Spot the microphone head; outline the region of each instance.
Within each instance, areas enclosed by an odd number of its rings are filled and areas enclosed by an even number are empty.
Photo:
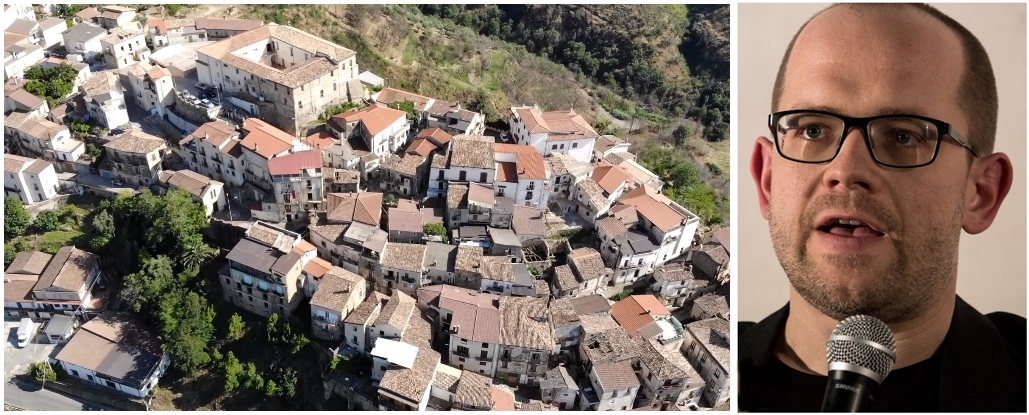
[[[830,370],[844,370],[861,373],[873,379],[880,384],[890,372],[896,360],[896,344],[893,334],[887,325],[877,318],[866,315],[856,315],[847,318],[837,325],[829,339],[827,346],[827,358]]]

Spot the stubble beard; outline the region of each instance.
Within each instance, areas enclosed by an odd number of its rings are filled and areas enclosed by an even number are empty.
[[[875,258],[857,254],[842,254],[817,258],[823,269],[851,272],[858,271],[867,275],[857,287],[845,286],[822,274],[829,271],[819,272],[817,261],[808,254],[807,241],[816,232],[814,221],[818,213],[833,207],[847,207],[879,219],[890,229],[898,229],[899,219],[881,206],[866,198],[850,198],[837,194],[820,197],[808,205],[799,219],[777,212],[773,203],[769,207],[770,232],[775,252],[792,286],[809,303],[825,315],[837,320],[860,314],[871,315],[887,323],[908,321],[926,312],[932,303],[939,298],[956,266],[955,256],[960,235],[961,209],[955,209],[947,223],[926,221],[921,229],[909,230],[902,240],[891,239],[896,255],[894,260],[875,267]]]

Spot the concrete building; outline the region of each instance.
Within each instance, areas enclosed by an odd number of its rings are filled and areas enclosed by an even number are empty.
[[[5,31],[4,64],[4,75],[6,79],[23,77],[25,70],[32,66],[37,64],[45,59],[44,51],[41,46],[30,42],[28,35],[7,32]]]
[[[8,91],[5,88],[4,105],[4,109],[5,117],[10,116],[17,116],[21,115],[25,118],[45,118],[50,110],[48,103],[41,98],[26,91],[20,87],[15,87]],[[5,128],[11,123],[5,120]]]
[[[249,183],[267,192],[272,192],[274,189],[268,167],[269,160],[275,157],[283,156],[292,152],[296,138],[268,123],[258,118],[247,118],[242,125],[242,139],[240,143],[243,147],[245,161],[244,166],[244,179]],[[262,201],[263,196],[254,198]]]
[[[87,22],[75,25],[63,33],[64,44],[69,54],[77,54],[82,56],[84,61],[92,61],[103,52],[103,47],[101,40],[108,35],[107,30],[100,26]]]
[[[368,297],[343,319],[344,333],[344,342],[346,346],[360,353],[365,354],[372,350],[369,337],[369,329],[377,319],[384,305],[389,297],[374,291],[369,290]]]
[[[569,155],[577,161],[588,162],[592,159],[595,140],[599,135],[585,120],[581,115],[577,114],[574,110],[544,112],[537,106],[511,107],[508,120],[512,136],[518,144],[531,146],[543,155],[548,156],[553,153],[561,153]]]
[[[407,154],[402,157],[390,153],[379,168],[380,188],[405,196],[422,194],[422,183],[428,172],[427,160],[424,156]]]
[[[359,99],[351,94],[348,85],[359,73],[355,52],[292,27],[269,24],[203,47],[197,50],[197,74],[200,82],[215,86],[221,90],[226,100],[290,134],[300,134],[303,126],[317,119],[328,105]]]
[[[203,205],[208,219],[216,212],[220,211],[225,208],[227,200],[223,183],[209,178],[189,170],[182,170],[180,171],[161,171],[158,175],[160,184],[169,189],[182,189],[189,193],[193,199]]]
[[[139,24],[135,22],[136,12],[134,8],[110,5],[100,7],[100,13],[96,18],[96,22],[105,29],[126,28],[139,28]]]
[[[364,108],[354,109],[332,116],[326,125],[330,133],[342,140],[348,140],[352,138],[360,138],[372,154],[379,158],[383,158],[407,145],[410,126],[406,112],[379,105],[370,105]]]
[[[390,356],[389,365],[384,369],[382,378],[378,386],[379,410],[411,410],[424,411],[428,404],[437,366],[441,360],[440,354],[429,348],[422,348],[414,347],[405,349],[405,353],[393,350],[380,352],[384,355]]]
[[[344,319],[364,301],[367,293],[367,283],[362,277],[338,267],[331,267],[321,277],[317,289],[311,299],[311,315],[312,335],[319,338],[333,342],[340,342],[345,334]]]
[[[590,175],[577,183],[572,189],[570,200],[574,203],[574,212],[591,224],[595,224],[599,217],[603,216],[620,197],[631,189],[631,176],[621,168],[613,166],[596,167]]]
[[[85,153],[85,145],[80,141],[72,138],[68,128],[47,119],[27,117],[20,113],[13,113],[5,118],[5,142],[16,144],[23,155],[29,155],[49,161],[74,162]]]
[[[4,188],[5,198],[16,198],[28,205],[51,199],[56,196],[59,189],[59,185],[56,173],[52,163],[46,161],[8,154],[4,154]]]
[[[607,265],[614,270],[615,283],[631,283],[640,277],[653,272],[654,268],[682,255],[690,248],[699,223],[698,217],[665,196],[648,187],[644,186],[625,193],[611,209],[608,216],[598,221],[598,231],[601,242],[601,252]]]
[[[135,398],[146,398],[157,385],[171,363],[170,356],[161,349],[162,341],[141,318],[133,314],[122,312],[108,312],[94,318],[82,326],[54,358],[57,362],[53,369],[60,368],[68,375],[97,385],[103,388],[110,388]]]
[[[653,281],[648,288],[648,292],[654,295],[668,307],[676,308],[684,306],[688,302],[693,300],[703,295],[714,291],[718,285],[710,280],[696,275],[693,265],[676,262],[670,262],[655,268],[653,275]]]
[[[152,115],[164,116],[167,107],[175,103],[171,71],[161,66],[152,65],[145,61],[129,66],[128,76],[132,91],[133,97],[137,105]]]
[[[491,137],[481,136],[458,135],[453,137],[445,154],[437,154],[433,156],[427,193],[429,197],[449,196],[448,187],[450,182],[469,182],[490,185],[496,197],[504,197],[512,199],[515,205],[537,207],[546,206],[549,199],[548,178],[542,155],[532,147],[509,144],[496,144]]]
[[[635,373],[633,363],[639,360],[639,354],[628,334],[620,326],[596,331],[589,329],[584,330],[579,345],[579,357],[587,376],[586,382],[593,387],[590,392],[594,399],[584,398],[580,404],[580,409],[601,411],[612,410],[625,410],[632,409],[641,384]]]
[[[555,298],[550,303],[550,322],[556,344],[561,354],[574,354],[577,349],[583,330],[583,316],[609,316],[611,307],[607,300],[602,295],[593,294],[587,296],[572,298]]]
[[[212,18],[208,17],[196,18],[166,19],[157,17],[147,17],[147,36],[151,38],[155,48],[162,48],[167,46],[223,39],[243,33],[260,27],[264,24],[261,20],[225,18]]]
[[[602,135],[597,138],[594,145],[594,153],[590,162],[595,162],[605,160],[608,155],[616,153],[628,153],[630,146],[628,140],[611,135]]]
[[[233,188],[241,187],[244,183],[244,149],[239,138],[240,133],[227,123],[219,121],[214,121],[202,125],[191,133],[187,135],[179,142],[180,148],[184,149],[182,156],[188,163],[191,170],[224,183]]]
[[[39,22],[39,26],[42,42],[44,48],[50,48],[61,45],[64,41],[63,34],[68,28],[67,20],[51,17],[49,17]]]
[[[426,250],[426,245],[411,243],[387,242],[381,260],[381,273],[377,279],[377,289],[381,292],[390,292],[397,288],[408,295],[416,295],[419,288],[429,285],[431,281],[425,273],[424,263]]]
[[[90,117],[106,128],[111,129],[130,123],[122,87],[117,75],[109,71],[105,71],[92,76],[79,87],[87,107]]]
[[[157,182],[162,169],[161,162],[167,146],[164,139],[146,133],[138,130],[134,130],[120,136],[104,145],[106,152],[106,159],[101,166],[101,170],[109,169],[112,178],[117,179],[129,185],[149,185]]]
[[[540,381],[540,385],[542,401],[555,406],[560,410],[571,410],[575,408],[578,401],[579,393],[579,389],[575,381],[569,374],[566,368],[563,365],[547,371],[545,375]]]
[[[703,395],[708,405],[713,406],[725,403],[729,398],[730,372],[728,372],[730,357],[729,337],[730,333],[729,322],[723,318],[717,317],[686,324],[686,338],[682,345],[682,350],[691,364],[697,368],[706,384]]]
[[[289,317],[302,300],[301,271],[303,267],[301,255],[292,250],[303,240],[299,234],[269,225],[259,221],[252,226],[226,257],[228,264],[220,270],[219,275],[224,299],[245,310],[264,317],[274,313]]]
[[[280,156],[268,160],[268,170],[272,180],[274,194],[280,220],[288,221],[307,220],[307,210],[322,210],[325,197],[325,193],[322,169],[322,156],[318,150],[308,150]]]
[[[610,281],[612,274],[611,270],[605,266],[600,254],[593,248],[584,247],[573,250],[568,256],[569,265],[579,283],[579,287],[575,295],[578,296],[603,293],[608,282]]]
[[[150,52],[145,41],[145,33],[141,30],[133,28],[114,27],[109,30],[108,35],[101,39],[101,43],[103,54],[103,58],[108,68],[115,69],[126,68],[138,62],[147,62]]]
[[[388,234],[379,227],[382,214],[382,193],[369,192],[359,193],[328,193],[326,197],[326,213],[309,212],[309,227],[312,241],[318,249],[319,256],[352,272],[359,273],[370,279],[378,270],[378,261],[384,250]],[[362,261],[366,261],[362,267]]]
[[[5,315],[20,318],[47,319],[55,315],[64,314],[73,315],[76,311],[89,315],[103,311],[108,305],[106,292],[94,290],[96,284],[102,277],[98,258],[95,254],[78,249],[72,246],[66,246],[59,249],[54,255],[33,251],[19,253],[5,271],[4,294],[5,295]]]
[[[571,200],[572,196],[572,190],[583,180],[589,177],[593,173],[594,166],[590,163],[578,161],[568,155],[561,153],[554,153],[544,158],[549,173],[550,181],[551,195],[556,195],[561,198]]]

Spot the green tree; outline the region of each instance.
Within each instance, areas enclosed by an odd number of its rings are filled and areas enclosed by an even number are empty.
[[[182,6],[178,4],[167,4],[165,5],[164,6],[165,10],[168,14],[168,15],[173,17],[178,15],[179,11],[181,10]]]
[[[226,360],[224,366],[224,370],[226,379],[225,384],[225,391],[230,392],[236,389],[240,384],[239,376],[244,372],[244,367],[231,351],[226,354]]]
[[[15,249],[14,243],[9,242],[4,243],[4,257],[5,255],[4,265],[5,270],[13,261],[16,257],[19,252]]]
[[[144,260],[143,267],[137,272],[125,276],[121,293],[121,298],[128,302],[133,311],[138,313],[146,311],[152,313],[157,310],[162,298],[180,285],[175,275],[171,260],[164,255]]]
[[[270,397],[274,396],[278,393],[279,389],[276,383],[272,379],[270,379],[265,382],[265,395]]]
[[[239,314],[234,313],[230,318],[228,331],[228,338],[232,341],[242,338],[245,333],[246,329],[245,323]]]
[[[114,236],[115,232],[114,217],[105,209],[93,216],[92,222],[93,236],[90,241],[90,245],[93,250],[98,252],[109,243]]]
[[[413,101],[406,100],[402,101],[393,102],[387,106],[390,108],[396,109],[407,112],[408,116],[407,115],[408,120],[412,121],[416,121],[420,118],[415,110],[415,106]]]
[[[92,127],[88,124],[76,121],[72,121],[69,127],[70,132],[77,138],[82,138],[88,136],[91,128]]]
[[[59,213],[54,210],[46,210],[39,213],[33,223],[33,228],[35,232],[42,233],[50,232],[58,229],[61,223]]]
[[[198,268],[217,254],[217,249],[210,246],[203,242],[202,236],[198,233],[184,235],[184,239],[180,243],[181,251],[180,260],[183,265],[188,268]]]
[[[266,327],[267,337],[268,342],[275,342],[277,338],[279,317],[278,313],[273,313],[269,317]]]
[[[260,390],[264,388],[265,381],[257,370],[256,365],[252,362],[248,362],[244,367],[243,375],[244,385],[247,389],[256,390]]]
[[[165,295],[161,302],[159,321],[166,341],[166,350],[170,353],[172,360],[180,370],[192,376],[196,373],[198,369],[210,361],[210,357],[206,350],[215,332],[214,322],[215,312],[212,306],[205,299],[195,292],[186,292],[182,290],[177,290]]]
[[[21,200],[16,198],[6,198],[4,214],[5,218],[4,232],[5,240],[13,238],[22,235],[30,224],[31,219]]]
[[[296,396],[297,382],[298,379],[296,370],[290,368],[286,368],[283,372],[280,380],[284,389],[284,393],[286,397],[290,398],[294,398]]]
[[[423,226],[423,231],[428,235],[441,236],[444,244],[449,243],[449,239],[447,230],[443,223],[431,223]]]
[[[691,133],[691,130],[688,125],[682,124],[677,127],[673,132],[673,136],[676,146],[681,147],[685,147],[687,139]]]
[[[29,365],[29,372],[37,381],[42,382],[46,381],[51,382],[56,381],[57,377],[55,372],[50,365],[45,362],[34,362]]]

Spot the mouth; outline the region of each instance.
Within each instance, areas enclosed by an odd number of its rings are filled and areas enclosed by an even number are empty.
[[[816,229],[821,232],[844,237],[853,237],[857,238],[870,237],[882,237],[886,234],[873,225],[855,218],[834,217],[826,220],[819,226]]]

